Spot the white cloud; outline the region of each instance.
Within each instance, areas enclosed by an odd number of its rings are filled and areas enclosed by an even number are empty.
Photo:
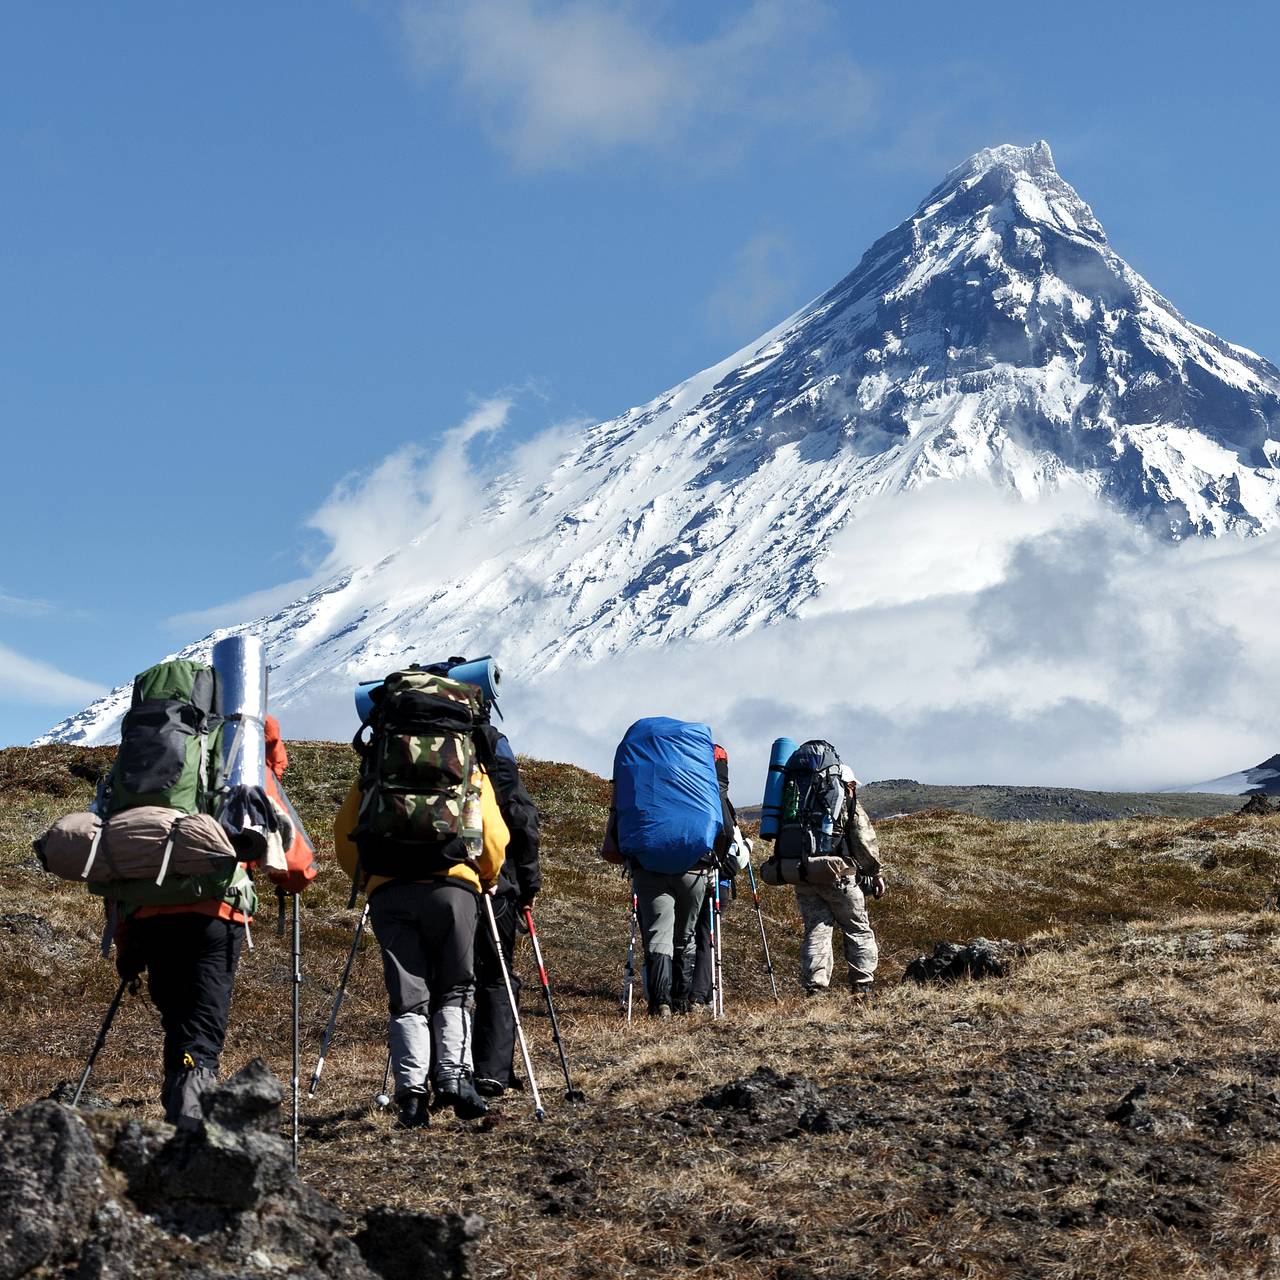
[[[829,736],[866,778],[904,776],[937,782],[990,782],[1148,788],[1203,780],[1256,763],[1280,749],[1266,691],[1280,662],[1280,618],[1269,587],[1280,569],[1280,538],[1171,545],[1155,541],[1095,501],[1068,494],[1044,504],[1013,503],[993,489],[938,484],[866,510],[842,541],[843,573],[808,615],[720,645],[683,644],[624,654],[596,666],[558,673],[527,687],[509,680],[506,698],[513,742],[529,754],[577,760],[607,773],[616,742],[630,722],[647,714],[706,720],[737,761],[734,795],[754,803],[773,737]]]
[[[0,590],[0,613],[30,617],[46,616],[54,612],[56,607],[51,601],[14,595]]]
[[[786,237],[776,232],[764,231],[750,239],[736,255],[730,273],[717,285],[708,302],[708,312],[713,325],[720,331],[739,339],[751,336],[774,324],[797,304],[798,275],[793,247]]]
[[[479,509],[482,475],[471,463],[468,446],[478,438],[503,429],[514,404],[510,397],[484,399],[460,424],[446,431],[431,449],[409,444],[381,461],[371,472],[350,477],[338,485],[307,523],[326,539],[329,549],[317,577],[326,577],[349,567],[373,563],[392,550],[434,531],[451,538],[462,537],[471,515]],[[436,557],[444,559],[443,548],[437,548]]]
[[[396,553],[396,572],[382,575],[383,588],[426,591],[432,583],[453,578],[464,564],[475,564],[506,526],[500,516],[480,522],[477,517],[491,508],[499,478],[516,487],[540,483],[585,421],[575,420],[555,423],[516,445],[502,444],[491,451],[473,448],[487,438],[498,438],[508,425],[517,399],[515,393],[483,398],[461,422],[443,431],[433,446],[405,445],[365,472],[353,473],[338,483],[306,522],[325,542],[318,563],[310,574],[207,608],[169,617],[168,625],[188,636],[267,617],[351,569],[375,564]]]
[[[102,686],[63,672],[45,662],[28,657],[5,645],[0,644],[0,700],[35,705],[54,705],[64,703],[84,703],[100,696],[106,691]]]
[[[825,47],[829,10],[817,0],[757,0],[721,30],[701,40],[675,38],[661,30],[659,7],[585,0],[554,4],[545,0],[405,0],[400,19],[413,66],[423,77],[446,77],[495,142],[520,163],[533,167],[569,167],[609,151],[645,149],[721,158],[759,130],[800,125],[811,138],[860,127],[869,114],[872,96],[868,79],[851,60]]]

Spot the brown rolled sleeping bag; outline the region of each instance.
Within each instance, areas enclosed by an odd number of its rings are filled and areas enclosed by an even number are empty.
[[[159,884],[170,875],[197,876],[225,872],[239,859],[225,831],[210,814],[187,815],[168,807],[142,806],[117,812],[104,822],[95,814],[83,811],[60,819],[32,845],[47,870],[63,879],[91,882],[150,879]]]
[[[761,865],[761,879],[769,885],[797,884],[830,885],[856,873],[856,868],[842,857],[833,855],[817,855],[804,860],[797,858],[778,858],[776,854]]]

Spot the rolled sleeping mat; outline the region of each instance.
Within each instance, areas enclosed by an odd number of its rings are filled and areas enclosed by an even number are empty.
[[[360,682],[354,692],[355,708],[361,724],[365,724],[373,710],[372,690],[382,685],[383,681],[379,680]]]
[[[501,670],[491,655],[456,665],[447,669],[447,675],[452,679],[471,684],[479,688],[487,703],[496,703],[501,680]],[[384,682],[380,679],[358,683],[354,695],[356,712],[362,725],[366,722],[373,709],[372,692]]]
[[[224,638],[213,645],[211,662],[217,675],[217,708],[222,717],[223,799],[218,818],[244,860],[259,859],[268,853],[275,821],[265,789],[265,720],[267,704],[267,673],[262,642],[257,636],[239,635]]]
[[[267,675],[262,641],[256,636],[238,635],[226,637],[213,645],[211,663],[217,675],[217,710],[224,719],[223,752],[224,781],[229,786],[265,787],[265,719],[267,708]]]
[[[487,655],[449,668],[448,673],[449,677],[458,681],[472,684],[480,689],[486,701],[491,704],[497,700],[501,678],[501,671],[492,656]]]
[[[786,737],[775,740],[772,746],[762,805],[760,829],[760,838],[773,840],[777,837],[780,825],[783,783],[783,771],[788,760],[797,749],[797,743]]]

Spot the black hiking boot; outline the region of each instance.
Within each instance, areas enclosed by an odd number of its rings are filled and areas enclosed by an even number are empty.
[[[397,1117],[397,1128],[410,1129],[430,1126],[430,1116],[429,1099],[427,1094],[418,1092],[402,1094],[396,1099]]]
[[[502,1096],[506,1088],[503,1083],[495,1079],[487,1077],[477,1077],[474,1081],[474,1087],[477,1093],[486,1098],[497,1098]]]
[[[478,1119],[488,1113],[489,1105],[477,1091],[470,1077],[465,1075],[436,1086],[434,1105],[438,1108],[450,1105],[459,1119],[467,1120]]]

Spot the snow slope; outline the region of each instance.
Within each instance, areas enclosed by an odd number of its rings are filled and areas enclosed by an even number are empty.
[[[1253,794],[1280,795],[1280,753],[1249,769],[1209,781],[1170,789],[1174,792],[1205,792],[1219,794],[1244,796]]]
[[[1170,538],[1261,533],[1280,522],[1280,371],[1260,357],[1190,323],[1114,252],[1092,211],[1056,171],[1047,143],[982,151],[951,172],[910,217],[871,246],[853,273],[760,339],[652,401],[579,433],[544,477],[498,476],[465,533],[437,523],[377,564],[356,565],[275,614],[244,624],[266,641],[277,708],[302,707],[407,661],[492,651],[524,679],[637,646],[734,636],[802,612],[823,590],[823,561],[831,540],[866,498],[964,477],[986,477],[1026,498],[1073,485],[1097,494]],[[129,692],[123,687],[51,729],[47,738],[96,743],[113,739]],[[219,631],[182,651],[206,655]]]

